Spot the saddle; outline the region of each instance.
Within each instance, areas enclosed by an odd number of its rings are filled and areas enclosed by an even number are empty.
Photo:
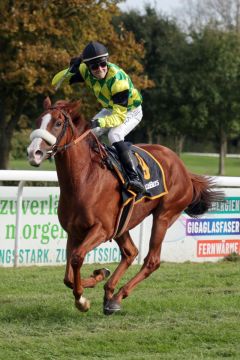
[[[145,193],[137,194],[131,190],[127,189],[128,179],[127,175],[119,159],[116,149],[112,146],[103,145],[104,149],[107,154],[104,160],[107,166],[118,178],[122,185],[122,207],[119,214],[115,232],[113,238],[119,237],[125,230],[130,218],[134,205],[140,202],[145,198],[152,200],[160,197],[168,193],[166,185],[164,172],[161,166],[154,156],[145,150],[137,146],[129,144],[131,146],[131,150],[135,156],[137,164],[137,170],[139,178],[142,182],[145,188]]]

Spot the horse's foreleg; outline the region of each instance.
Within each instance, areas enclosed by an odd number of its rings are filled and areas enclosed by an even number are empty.
[[[83,288],[92,288],[96,286],[97,284],[105,279],[110,275],[110,271],[106,268],[101,268],[103,269],[98,269],[93,271],[93,273],[90,277],[86,279],[82,279],[82,284]]]
[[[99,245],[106,240],[106,235],[102,228],[100,224],[95,224],[89,231],[86,237],[82,240],[78,246],[73,249],[71,256],[71,260],[70,262],[72,267],[73,273],[73,292],[75,299],[75,304],[77,308],[81,311],[87,311],[90,307],[89,301],[82,296],[83,292],[84,284],[81,278],[80,270],[82,266],[85,257],[88,252]]]
[[[107,303],[112,297],[116,286],[120,279],[124,274],[128,268],[132,263],[138,254],[138,250],[134,244],[129,233],[130,232],[125,232],[123,235],[116,239],[116,243],[117,242],[120,249],[121,255],[122,257],[120,262],[118,266],[112,275],[107,282],[104,287],[105,292],[104,301],[104,308],[107,307]]]
[[[66,256],[67,258],[66,267],[64,279],[64,284],[68,287],[72,289],[73,289],[73,270],[70,263],[73,250],[73,243],[71,239],[72,238],[68,238],[66,250]],[[92,275],[88,278],[86,279],[82,279],[82,287],[85,288],[91,288],[95,287],[97,283],[103,280],[110,275],[109,270],[105,269],[98,269],[100,270],[95,270]]]
[[[70,288],[73,289],[73,273],[72,268],[70,263],[72,251],[73,250],[72,246],[72,242],[70,238],[68,237],[66,249],[66,266],[64,280],[63,280],[65,285]]]
[[[104,268],[101,269],[96,270],[95,269],[93,273],[89,278],[83,279],[81,279],[83,289],[84,288],[94,288],[97,284],[105,279],[110,275],[110,271],[108,269]],[[64,278],[64,284],[68,287],[72,289],[73,289],[73,277],[71,282],[69,275],[70,270],[72,273],[72,269],[70,265],[69,267],[69,271],[67,268],[66,271],[68,274],[68,276]]]

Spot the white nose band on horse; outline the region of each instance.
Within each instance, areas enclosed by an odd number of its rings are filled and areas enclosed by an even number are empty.
[[[53,145],[56,143],[57,139],[56,137],[46,130],[44,129],[35,129],[30,135],[30,139],[31,141],[37,138],[40,138],[46,141],[48,144]]]

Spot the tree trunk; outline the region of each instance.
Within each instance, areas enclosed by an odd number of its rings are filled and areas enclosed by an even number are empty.
[[[9,157],[12,133],[9,134],[8,127],[11,122],[11,116],[10,114],[6,115],[6,110],[1,101],[0,127],[0,169],[8,169]]]
[[[9,163],[9,159],[11,147],[11,141],[13,133],[18,121],[24,107],[25,103],[21,94],[17,99],[17,103],[15,103],[14,112],[13,116],[10,114],[14,111],[11,108],[6,109],[2,100],[0,103],[1,112],[0,115],[0,169],[8,169]]]
[[[180,156],[181,152],[182,153],[185,137],[186,136],[179,134],[181,135],[176,135],[174,139],[175,152]]]
[[[149,127],[148,126],[147,131],[148,143],[151,144],[153,143],[153,130]]]
[[[219,164],[218,175],[222,176],[225,175],[225,158],[227,151],[227,136],[223,128],[221,126],[220,133],[220,147],[219,160]]]
[[[11,144],[12,132],[10,133],[1,129],[0,136],[0,169],[8,169],[9,161],[9,157]]]
[[[156,144],[161,145],[162,145],[161,137],[160,134],[157,134],[156,137]]]

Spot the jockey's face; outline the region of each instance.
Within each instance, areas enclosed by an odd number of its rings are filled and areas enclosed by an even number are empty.
[[[91,70],[92,75],[98,79],[104,79],[108,71],[107,62],[108,61],[104,61],[106,60],[100,62],[91,64],[88,65],[90,72]]]

